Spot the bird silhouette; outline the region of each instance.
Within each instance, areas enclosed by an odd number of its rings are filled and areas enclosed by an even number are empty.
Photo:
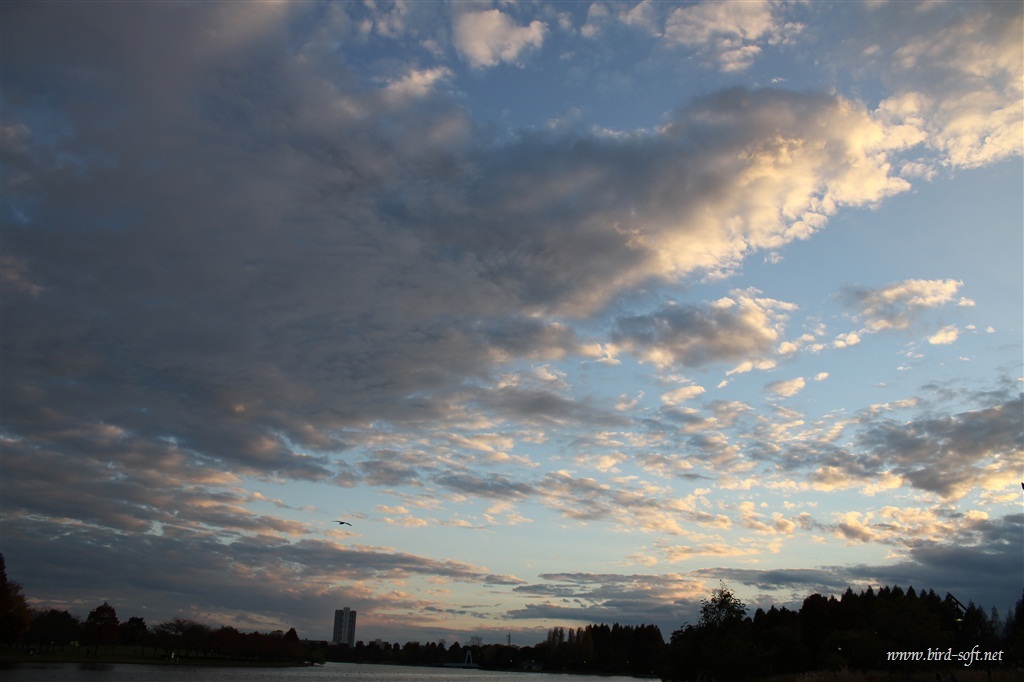
[[[338,523],[341,525],[347,525],[351,526],[352,524],[346,521],[336,521],[336,523]]]

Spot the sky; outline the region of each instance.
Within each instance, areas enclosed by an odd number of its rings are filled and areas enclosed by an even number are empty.
[[[335,608],[357,610],[357,640],[538,643],[555,626],[656,623],[665,635],[698,617],[700,601],[724,583],[752,609],[883,585],[915,586],[1006,613],[1024,586],[1024,409],[1021,396],[1024,316],[1024,29],[1021,2],[299,2],[12,2],[0,6],[2,362],[0,385],[0,551],[32,604],[85,614],[104,601],[152,626],[175,617],[262,631],[295,627],[303,638],[329,639]]]

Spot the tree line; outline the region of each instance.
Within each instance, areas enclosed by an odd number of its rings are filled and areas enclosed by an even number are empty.
[[[149,628],[142,617],[132,617],[123,622],[119,621],[114,607],[105,602],[90,612],[84,621],[64,610],[54,609],[29,609],[29,625],[20,639],[22,649],[39,656],[72,654],[96,657],[103,653],[136,658],[199,659],[219,659],[223,662],[301,663],[318,657],[315,648],[300,639],[295,629],[265,633],[240,631],[230,626],[214,627],[191,619],[175,618]],[[323,661],[322,648],[318,660]]]
[[[142,617],[135,616],[120,621],[115,607],[106,602],[91,610],[84,620],[65,610],[29,607],[19,584],[8,580],[4,558],[0,553],[0,643],[34,656],[79,657],[97,657],[103,655],[137,659],[216,659],[224,663],[237,662],[284,663],[323,662],[327,643],[300,640],[296,630],[246,633],[229,626],[214,627],[191,619],[174,618],[150,628]]]
[[[417,642],[398,643],[357,641],[354,646],[336,645],[327,648],[327,661],[437,666],[464,664],[468,660],[483,669],[525,670],[635,675],[656,675],[665,643],[660,629],[655,625],[594,624],[574,629],[557,627],[549,631],[545,641],[526,647],[507,644],[483,644],[478,637],[465,647],[457,642],[449,645],[443,640],[423,644]]]
[[[1004,619],[994,610],[987,613],[972,602],[965,606],[949,593],[941,598],[935,591],[885,586],[856,593],[849,588],[839,598],[812,593],[797,610],[774,606],[749,613],[746,605],[724,584],[703,600],[696,624],[685,623],[665,641],[657,625],[593,624],[577,628],[552,627],[543,641],[527,647],[487,643],[474,636],[469,644],[362,642],[352,647],[300,639],[295,630],[245,633],[231,627],[215,627],[180,617],[150,627],[137,615],[121,621],[114,607],[106,602],[90,611],[84,621],[63,609],[30,609],[18,584],[8,581],[3,557],[0,553],[0,643],[41,654],[93,656],[103,653],[146,658],[218,659],[223,662],[299,663],[332,661],[434,666],[464,664],[468,659],[481,668],[656,676],[668,682],[689,680],[726,681],[823,671],[869,671],[908,672],[967,666],[956,655],[970,650],[998,653],[997,659],[971,661],[982,668],[1024,669],[1024,593]],[[893,658],[893,654],[930,654]]]
[[[906,673],[952,667],[967,668],[967,660],[957,657],[973,650],[979,654],[969,662],[990,672],[995,667],[1024,668],[1024,593],[1004,621],[994,609],[989,614],[971,602],[965,606],[949,593],[942,597],[932,590],[918,591],[896,587],[869,588],[857,594],[850,588],[839,598],[813,594],[805,598],[799,610],[771,607],[768,611],[758,608],[751,618],[746,607],[724,584],[702,603],[699,620],[672,633],[663,661],[662,680],[731,680],[804,673],[821,670],[882,671]],[[985,652],[992,652],[989,661],[984,659]]]

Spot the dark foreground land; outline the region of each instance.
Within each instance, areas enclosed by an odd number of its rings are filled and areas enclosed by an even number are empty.
[[[25,663],[72,663],[91,666],[127,665],[237,667],[293,667],[314,665],[310,661],[282,660],[263,660],[211,655],[195,652],[172,656],[151,647],[129,646],[102,647],[94,651],[92,647],[77,646],[53,647],[48,651],[40,652],[20,647],[0,645],[0,670],[16,668]],[[923,669],[891,666],[886,670],[861,671],[851,670],[824,670],[756,678],[758,682],[1024,682],[1024,670],[1011,665],[997,665],[969,667],[946,664]],[[734,682],[750,678],[741,677],[701,678],[692,682]],[[636,675],[638,679],[660,679],[661,675]],[[571,679],[573,672],[565,670],[567,679]],[[364,665],[376,665],[365,661]]]
[[[760,682],[1019,682],[1024,679],[1024,671],[1009,666],[988,671],[979,669],[975,670],[954,670],[905,672],[901,671],[819,671],[808,673],[778,676],[770,678],[762,678]]]

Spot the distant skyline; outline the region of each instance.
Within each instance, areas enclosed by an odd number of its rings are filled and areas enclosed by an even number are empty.
[[[1024,6],[1019,2],[227,2],[36,2],[0,4],[0,217],[0,439],[0,551],[31,602],[84,614],[104,601],[151,624],[178,617],[263,631],[294,626],[303,638],[330,639],[335,608],[359,612],[359,639],[539,642],[552,626],[656,623],[665,635],[697,617],[701,600],[723,581],[752,609],[885,584],[933,590],[1005,612],[1024,586],[1024,165]]]

